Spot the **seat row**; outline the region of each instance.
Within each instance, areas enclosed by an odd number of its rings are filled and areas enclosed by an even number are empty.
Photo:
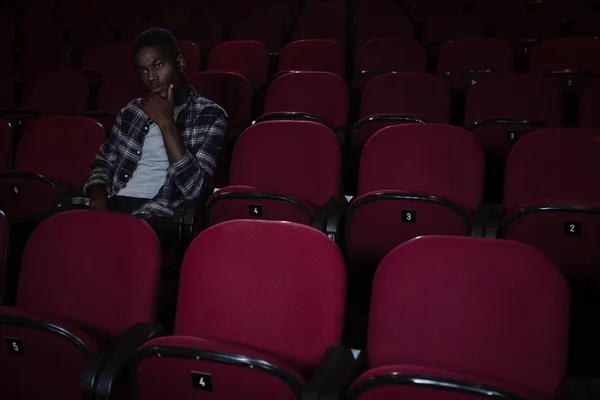
[[[583,86],[575,108],[569,97],[564,96],[560,83],[550,77],[532,74],[483,74],[467,88],[465,104],[453,97],[448,83],[441,77],[424,73],[388,73],[371,77],[360,95],[355,117],[353,112],[353,85],[349,89],[340,77],[329,72],[307,71],[282,74],[271,82],[264,97],[264,103],[254,96],[250,82],[238,73],[230,71],[212,70],[191,75],[188,80],[197,92],[221,105],[229,115],[228,128],[234,133],[251,125],[252,121],[273,118],[309,118],[316,119],[346,136],[351,147],[359,151],[374,132],[388,125],[408,122],[429,123],[452,123],[464,126],[480,135],[487,151],[505,153],[512,142],[530,130],[548,126],[577,125],[581,127],[600,128],[600,122],[595,111],[600,103],[600,80],[579,76],[578,84]],[[135,73],[112,74],[100,88],[95,99],[90,100],[90,88],[84,77],[73,71],[39,73],[27,81],[20,96],[20,108],[13,107],[10,78],[0,79],[1,104],[0,113],[21,133],[33,119],[46,115],[77,114],[96,118],[109,134],[116,115],[130,100],[144,96],[147,90]],[[47,101],[47,93],[56,93],[52,102]],[[509,131],[514,133],[510,140],[504,140]],[[464,113],[460,116],[457,110],[464,107]],[[349,126],[349,121],[357,120],[353,127]]]
[[[160,246],[150,227],[136,218],[121,214],[70,210],[46,220],[33,233],[25,249],[16,306],[0,306],[0,330],[5,346],[0,346],[0,375],[6,400],[43,397],[49,394],[65,399],[88,398],[189,399],[207,396],[217,399],[268,399],[331,398],[366,399],[413,398],[446,399],[479,397],[535,400],[548,399],[558,392],[566,376],[567,344],[569,317],[569,290],[566,282],[548,257],[528,246],[513,241],[434,236],[414,239],[391,250],[378,266],[373,285],[366,354],[351,351],[342,345],[346,284],[345,262],[334,243],[317,230],[293,223],[241,220],[218,224],[202,232],[188,248],[182,267],[174,332],[168,332],[154,321],[160,270]],[[566,399],[592,400],[580,394]],[[22,377],[36,376],[35,386]]]
[[[395,245],[422,234],[482,235],[516,238],[548,252],[561,268],[571,271],[575,278],[593,275],[600,256],[595,242],[600,238],[598,211],[600,204],[600,186],[596,172],[600,166],[598,132],[583,129],[549,128],[529,133],[517,142],[507,156],[505,179],[492,183],[505,188],[501,207],[496,207],[493,214],[483,197],[485,180],[484,154],[474,135],[462,128],[439,124],[410,124],[390,126],[375,133],[367,143],[356,166],[358,178],[357,194],[348,205],[343,185],[342,150],[334,133],[318,122],[280,120],[257,123],[243,132],[234,147],[229,174],[229,185],[220,189],[208,199],[202,199],[189,206],[196,218],[188,221],[187,229],[198,232],[208,226],[231,219],[246,218],[285,220],[318,227],[344,246],[348,258],[358,271],[376,263]],[[15,170],[5,170],[1,175],[1,208],[14,220],[52,208],[62,199],[81,187],[87,179],[89,166],[105,134],[95,121],[81,117],[55,117],[38,120],[23,136],[15,154]]]

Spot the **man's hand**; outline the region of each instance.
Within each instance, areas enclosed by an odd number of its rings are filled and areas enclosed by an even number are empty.
[[[174,100],[173,85],[170,85],[168,89],[168,95],[166,100],[157,94],[151,93],[141,100],[142,109],[155,124],[162,126],[169,122],[173,117],[173,104]]]
[[[95,211],[108,211],[108,202],[105,188],[100,186],[95,186],[97,187],[93,187],[89,190],[90,198],[90,210]]]

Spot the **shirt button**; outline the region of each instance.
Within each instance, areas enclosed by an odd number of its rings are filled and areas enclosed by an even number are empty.
[[[138,150],[138,151],[135,152],[137,153],[138,155],[142,152]]]
[[[126,174],[125,173],[124,178],[128,178],[128,176],[130,175]]]
[[[148,131],[148,126],[145,126],[144,129],[144,131]]]

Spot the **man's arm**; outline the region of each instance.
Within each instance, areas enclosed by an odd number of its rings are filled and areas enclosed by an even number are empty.
[[[106,208],[107,194],[107,190],[113,178],[115,172],[117,157],[118,142],[120,134],[122,121],[122,111],[118,114],[113,126],[111,135],[107,139],[100,148],[92,164],[89,178],[83,189],[84,195],[90,196],[91,209],[102,209]]]
[[[194,123],[192,135],[198,137],[203,135],[203,140],[195,140],[198,144],[190,148],[184,149],[183,155],[170,164],[166,173],[171,176],[176,186],[187,200],[195,199],[201,195],[203,190],[214,174],[219,153],[221,149],[227,128],[227,116],[221,108],[216,106],[206,107]],[[169,149],[165,139],[165,146]],[[177,132],[179,142],[181,140]]]

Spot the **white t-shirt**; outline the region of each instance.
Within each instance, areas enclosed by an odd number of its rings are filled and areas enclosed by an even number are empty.
[[[152,123],[149,128],[144,141],[141,158],[136,169],[127,183],[117,194],[119,196],[124,196],[147,199],[153,199],[165,182],[169,162],[161,131],[157,124]],[[174,108],[174,119],[177,119],[177,117],[186,104]]]

